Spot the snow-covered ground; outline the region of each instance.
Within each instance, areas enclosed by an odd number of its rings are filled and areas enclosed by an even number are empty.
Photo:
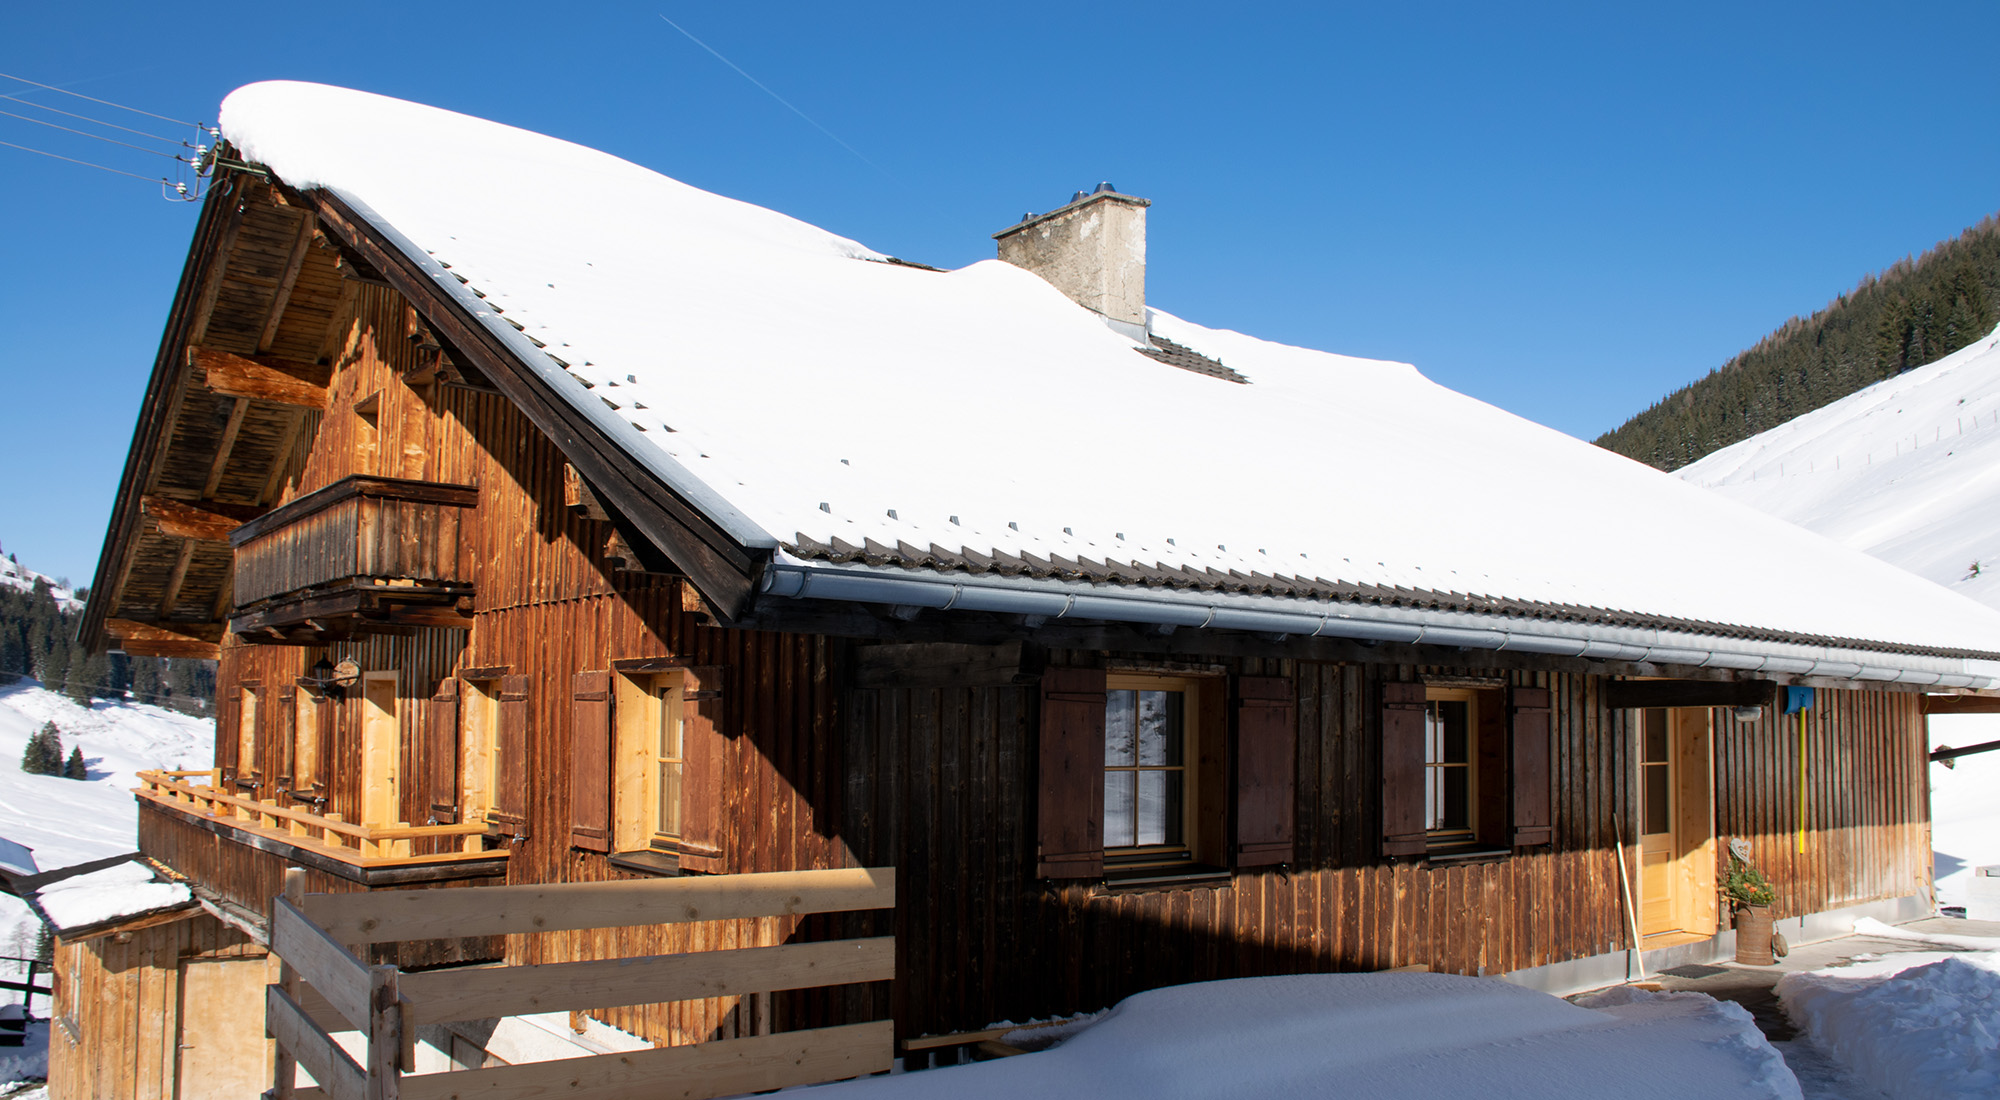
[[[143,704],[98,700],[89,709],[25,679],[0,687],[0,836],[30,848],[39,869],[46,871],[136,849],[136,803],[131,792],[140,769],[208,766],[213,757],[213,721]],[[66,757],[71,746],[80,746],[91,777],[86,781],[27,774],[18,767],[27,740],[49,720],[60,728]],[[29,955],[35,942],[36,921],[22,902],[0,894],[0,955]],[[0,1004],[15,1001],[20,995],[0,990]]]
[[[925,1072],[854,1080],[809,1091],[828,1100],[947,1096],[957,1100],[1020,1100],[1025,1097],[1157,1100],[1233,1097],[1387,1097],[1402,1100],[1461,1100],[1465,1098],[1702,1097],[1706,1100],[1801,1096],[1793,1076],[1741,1007],[1697,994],[1613,990],[1581,1005],[1496,980],[1432,974],[1382,973],[1240,979],[1166,988],[1129,997],[1097,1023],[1047,1052]]]
[[[51,586],[51,595],[65,610],[78,611],[83,608],[83,602],[75,598],[73,590],[57,583],[56,578],[51,578],[22,566],[8,558],[0,557],[0,586],[9,587],[25,592],[32,591],[36,580],[46,581]]]
[[[1931,939],[1957,951],[1916,951],[1857,961],[1850,965],[1784,975],[1775,987],[1788,1013],[1815,1048],[1856,1083],[1893,1100],[1987,1100],[2000,1095],[2000,939],[1944,936]],[[1872,921],[1856,929],[1877,936],[1899,936],[1899,931]]]
[[[1969,893],[1977,867],[2000,866],[2000,750],[1957,758],[1951,769],[1938,762],[1930,766],[1933,825],[1933,843],[1937,898],[1939,906],[1965,906],[1972,900]],[[1930,745],[1963,747],[2000,740],[2000,715],[1937,715],[1930,718]],[[1967,913],[1977,919],[2000,920],[2000,898],[1986,903],[1997,908]]]

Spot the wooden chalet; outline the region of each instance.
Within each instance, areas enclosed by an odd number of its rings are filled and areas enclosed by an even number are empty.
[[[912,454],[886,473],[860,457],[952,409],[953,430],[981,438],[980,404],[1014,400],[1006,380],[980,374],[975,390],[900,382],[911,345],[880,337],[880,418],[859,435],[730,446],[775,407],[760,345],[711,362],[678,329],[725,326],[728,303],[677,312],[671,293],[757,294],[731,278],[761,268],[786,293],[785,249],[828,236],[550,139],[357,93],[281,83],[237,92],[223,115],[238,161],[218,168],[166,326],[84,620],[91,645],[219,660],[217,754],[211,770],[149,774],[138,792],[142,854],[187,877],[204,911],[139,960],[104,939],[63,944],[62,999],[121,1003],[158,1052],[186,1025],[192,959],[239,955],[261,998],[276,896],[287,888],[334,895],[894,867],[894,909],[617,929],[447,936],[367,949],[407,970],[724,950],[894,934],[894,980],[612,1007],[595,1019],[666,1047],[890,1019],[899,1042],[1099,1009],[1151,986],[1242,976],[1411,966],[1571,988],[1622,980],[1632,947],[1686,961],[1726,954],[1732,934],[1715,892],[1728,838],[1748,840],[1793,935],[1845,916],[1929,911],[1924,693],[1982,691],[2000,677],[2000,616],[1382,365],[1320,356],[1306,365],[1428,395],[1496,442],[1482,492],[1525,482],[1512,448],[1582,472],[1502,507],[1470,542],[1548,564],[1424,584],[1376,533],[1405,511],[1331,502],[1327,521],[1386,562],[1343,572],[1339,547],[1264,543],[1260,515],[1187,492],[1184,537],[1125,535],[1117,492],[1259,481],[1295,458],[1187,444],[1188,464],[1107,470],[1099,510],[1061,528],[946,497],[960,466],[969,492],[1050,473],[1079,436],[1016,436],[1005,451]],[[1344,405],[1285,396],[1298,351],[1172,321],[1102,272],[1072,279],[1079,240],[1143,236],[1144,202],[1103,189],[1000,235],[1003,257],[1046,274],[1076,305],[1010,267],[943,273],[858,250],[810,257],[834,277],[928,294],[987,284],[1020,325],[925,321],[971,357],[988,341],[1044,341],[1019,369],[1070,371],[1085,394],[1097,362],[1163,389],[1146,417],[1225,417],[1230,402],[1282,398],[1335,425]],[[746,259],[708,250],[691,281],[569,303],[541,294],[615,267],[616,244],[558,225],[569,253],[535,251],[536,198],[579,193],[481,177],[481,147],[602,184],[591,205],[651,211],[703,245],[743,220]],[[1399,470],[1399,455],[1334,456],[1382,408],[1308,441],[1353,472],[1291,492],[1297,523],[1320,522],[1314,502]],[[57,1038],[55,1096],[198,1094],[170,1062],[115,1083],[63,1069],[91,1037]],[[1618,604],[1621,564],[1592,549],[1627,509],[1689,545],[1653,558],[1632,530],[1631,570],[1656,572]],[[805,318],[806,336],[769,362],[840,356],[840,310],[766,299],[743,313]],[[658,294],[658,356],[614,362],[589,325],[645,325]],[[459,1066],[483,1064],[492,1021],[424,1035]],[[892,499],[861,522],[843,471],[902,486],[908,536]],[[1190,556],[1195,534],[1296,564]],[[1577,544],[1607,577],[1573,584],[1558,550]],[[506,224],[468,197],[474,185],[505,191]],[[796,448],[825,458],[757,479]],[[260,1032],[242,1036],[244,1058],[273,1057]],[[1828,576],[1863,610],[1826,606]]]

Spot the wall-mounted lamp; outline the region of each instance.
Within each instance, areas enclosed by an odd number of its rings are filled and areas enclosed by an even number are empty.
[[[1763,715],[1763,708],[1751,705],[1740,705],[1733,708],[1732,716],[1736,722],[1749,723],[1759,721]]]
[[[345,689],[358,682],[360,675],[359,665],[351,659],[345,659],[337,665],[323,657],[309,669],[307,675],[301,676],[297,682],[311,690],[339,700],[344,694]]]

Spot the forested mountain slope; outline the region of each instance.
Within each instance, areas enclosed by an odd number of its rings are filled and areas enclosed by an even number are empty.
[[[1986,335],[2000,318],[2000,215],[1995,215],[1914,259],[1903,259],[1805,319],[1794,317],[1753,347],[1597,439],[1598,445],[1666,470],[1675,470],[1708,454],[1831,403],[1869,385],[1936,361]]]

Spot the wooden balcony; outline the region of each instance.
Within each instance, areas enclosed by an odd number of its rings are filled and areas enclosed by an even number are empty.
[[[470,559],[462,533],[464,518],[478,498],[474,487],[355,475],[298,498],[234,530],[229,537],[234,551],[234,590],[230,629],[248,641],[284,644],[315,644],[367,634],[409,633],[420,627],[470,628],[472,592]]]
[[[440,867],[449,872],[455,864],[469,874],[503,874],[507,849],[486,850],[487,828],[484,823],[415,826],[404,823],[378,827],[344,821],[339,813],[322,815],[278,805],[276,799],[254,800],[230,793],[222,787],[219,769],[194,771],[141,771],[141,785],[135,792],[141,802],[164,807],[209,824],[211,830],[241,843],[329,871],[364,882],[367,872],[403,868]]]

